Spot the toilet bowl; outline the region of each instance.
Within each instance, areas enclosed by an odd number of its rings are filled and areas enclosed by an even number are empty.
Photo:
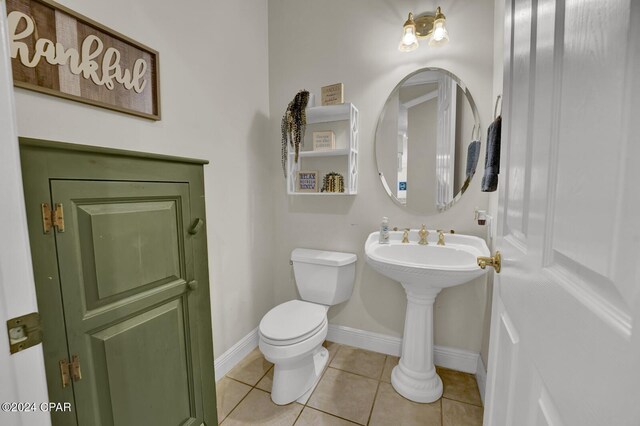
[[[291,259],[293,264],[296,281],[302,300],[290,300],[271,309],[261,320],[259,328],[259,347],[265,358],[274,364],[274,375],[271,396],[274,403],[282,405],[296,401],[305,403],[326,367],[329,358],[327,349],[322,346],[328,331],[327,312],[330,306],[347,301],[351,295],[355,276],[355,262],[357,258],[355,254],[304,249],[294,249]]]

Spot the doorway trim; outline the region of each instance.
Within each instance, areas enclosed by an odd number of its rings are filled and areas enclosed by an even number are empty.
[[[3,225],[3,243],[0,247],[0,317],[3,321],[0,325],[0,363],[3,367],[0,371],[0,402],[49,402],[46,381],[42,345],[37,345],[10,356],[8,338],[5,324],[7,319],[38,311],[36,297],[27,226],[19,152],[16,115],[6,16],[6,3],[0,0],[0,160],[0,180],[9,184],[0,185],[0,195],[4,205],[12,208],[0,209],[0,221]],[[2,425],[38,424],[51,425],[49,412],[22,413],[1,413]]]

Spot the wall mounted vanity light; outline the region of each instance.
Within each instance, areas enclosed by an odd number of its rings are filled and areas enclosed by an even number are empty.
[[[447,30],[445,26],[446,18],[442,12],[440,7],[437,7],[435,14],[422,14],[414,19],[413,13],[409,13],[408,19],[403,26],[402,38],[398,49],[403,52],[409,52],[419,47],[418,38],[429,38],[428,42],[430,46],[440,46],[446,44],[449,39]]]

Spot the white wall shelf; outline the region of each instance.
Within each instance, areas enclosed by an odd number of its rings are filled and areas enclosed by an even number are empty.
[[[306,109],[307,121],[307,126],[304,143],[300,150],[298,162],[295,162],[295,153],[290,149],[287,158],[287,194],[292,195],[356,195],[358,184],[358,110],[352,103],[336,105],[312,107]],[[311,170],[318,171],[318,188],[321,189],[324,176],[330,172],[340,173],[344,178],[345,192],[341,193],[331,192],[296,192],[297,171],[306,171]],[[309,149],[312,145],[312,131],[325,131],[327,130],[335,131],[336,139],[336,149],[327,151],[314,151]]]
[[[319,151],[301,151],[298,156],[304,158],[307,157],[320,157],[341,156],[348,155],[350,151],[349,149],[333,149],[335,150]]]

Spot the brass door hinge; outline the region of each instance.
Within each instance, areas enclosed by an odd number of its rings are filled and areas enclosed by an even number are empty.
[[[79,356],[73,354],[72,359],[72,360],[70,364],[70,370],[73,381],[78,381],[82,379],[81,367],[80,365]]]
[[[70,385],[71,379],[74,381],[78,381],[82,379],[81,367],[78,355],[73,355],[70,363],[65,359],[59,361],[59,365],[61,376],[62,387],[64,388]]]
[[[70,372],[68,360],[64,359],[59,361],[59,365],[61,376],[62,388],[66,388],[70,383]]]
[[[51,229],[55,227],[58,232],[64,232],[64,215],[63,208],[62,204],[57,203],[53,210],[48,203],[42,203],[41,206],[43,225],[43,230],[45,234],[50,234]]]

